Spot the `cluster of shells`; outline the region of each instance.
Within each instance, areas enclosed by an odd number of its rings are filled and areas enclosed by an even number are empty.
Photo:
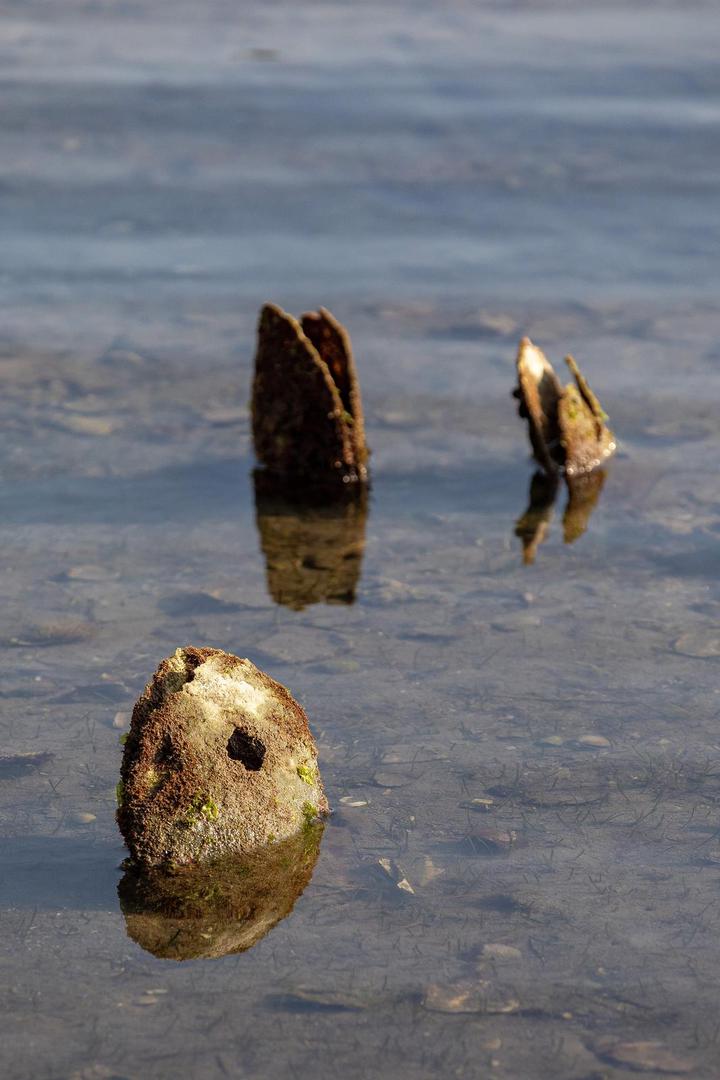
[[[249,661],[218,649],[187,646],[163,660],[135,706],[122,760],[117,819],[132,858],[119,892],[130,934],[151,952],[167,957],[210,956],[246,949],[289,911],[312,874],[328,804],[319,774],[316,747],[304,711],[287,690]],[[325,308],[296,318],[269,303],[261,310],[252,397],[253,438],[259,469],[254,473],[258,518],[272,596],[296,610],[312,602],[351,602],[359,573],[368,496],[368,458],[361,395],[349,335]],[[615,451],[615,441],[600,405],[571,356],[566,359],[575,382],[563,387],[545,355],[524,337],[517,358],[519,412],[527,420],[533,453],[543,472],[545,488],[591,473]],[[321,550],[322,575],[302,553]],[[537,512],[527,529],[537,541]]]

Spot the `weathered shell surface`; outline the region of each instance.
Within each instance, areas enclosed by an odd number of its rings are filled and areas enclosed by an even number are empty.
[[[247,855],[269,844],[289,839],[329,810],[317,768],[317,753],[304,711],[286,690],[249,661],[216,649],[186,647],[162,662],[135,706],[123,758],[118,796],[118,823],[135,863],[146,866],[209,863],[226,856]]]
[[[606,426],[606,416],[572,356],[565,358],[575,382],[563,388],[550,363],[542,352],[526,337],[520,343],[517,359],[518,388],[515,392],[520,401],[520,415],[528,421],[530,439],[536,460],[549,473],[561,469],[570,477],[588,473],[606,461],[616,450],[615,436]]]

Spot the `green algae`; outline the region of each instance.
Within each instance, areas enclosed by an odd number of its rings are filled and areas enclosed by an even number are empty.
[[[220,808],[211,796],[198,794],[193,799],[190,807],[185,815],[188,825],[192,826],[198,823],[202,819],[211,822],[218,820],[220,813]]]
[[[303,828],[305,830],[313,829],[317,823],[319,816],[318,810],[313,804],[308,801],[304,801],[302,808],[302,813],[304,821]]]
[[[306,764],[297,765],[297,773],[301,780],[310,786],[315,785],[316,774],[316,770],[312,767]]]

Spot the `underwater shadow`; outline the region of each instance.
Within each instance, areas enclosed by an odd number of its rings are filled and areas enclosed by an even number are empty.
[[[61,909],[110,911],[115,909],[118,866],[123,857],[121,844],[94,843],[86,838],[17,836],[0,838],[0,860],[4,869],[0,885],[0,908],[52,910]]]

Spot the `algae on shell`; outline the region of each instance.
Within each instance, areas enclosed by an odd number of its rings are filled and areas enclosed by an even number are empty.
[[[271,843],[285,841],[329,811],[318,770],[316,748],[305,713],[287,690],[248,661],[217,649],[185,647],[163,661],[136,704],[124,750],[118,794],[118,824],[135,863],[145,866],[207,864],[227,856],[247,855]]]
[[[518,384],[515,394],[520,400],[519,412],[528,422],[530,440],[536,460],[549,474],[561,469],[569,477],[585,474],[596,468],[616,451],[615,437],[606,425],[606,415],[572,357],[567,355],[566,362],[576,382],[563,388],[547,357],[525,336],[520,343],[517,359]]]

